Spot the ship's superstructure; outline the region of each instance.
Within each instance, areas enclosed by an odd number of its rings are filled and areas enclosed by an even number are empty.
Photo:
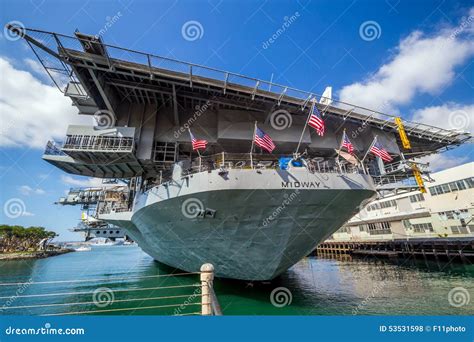
[[[461,165],[431,174],[434,181],[429,184],[427,193],[422,193],[418,190],[401,192],[393,195],[384,197],[366,204],[364,208],[352,218],[340,229],[332,235],[331,240],[340,241],[365,241],[422,238],[449,237],[474,237],[474,162]]]
[[[48,142],[43,159],[68,173],[93,177],[127,179],[127,185],[120,194],[108,200],[106,193],[98,202],[98,218],[121,227],[152,257],[168,265],[189,271],[197,271],[204,262],[214,263],[217,276],[241,279],[260,280],[271,279],[289,268],[340,227],[357,212],[360,203],[375,196],[377,188],[385,190],[423,187],[424,166],[413,159],[459,145],[470,138],[469,134],[411,122],[402,122],[397,118],[322,96],[224,71],[104,44],[100,38],[76,32],[75,37],[9,26],[11,30],[24,38],[61,91],[70,98],[80,114],[93,116],[98,124],[89,126],[70,125],[63,142]],[[270,155],[255,147],[250,154],[256,125],[270,135],[277,148]],[[323,138],[306,127],[309,109],[317,107],[326,126]],[[375,137],[394,158],[392,165],[384,165],[380,159],[366,153]],[[191,147],[189,127],[195,136],[208,141],[207,149],[199,155]],[[340,140],[344,132],[351,138],[355,151],[353,156],[340,152]],[[406,181],[414,177],[418,181],[413,184]]]

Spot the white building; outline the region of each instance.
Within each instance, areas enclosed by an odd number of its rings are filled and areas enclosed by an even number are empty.
[[[436,181],[425,184],[428,191],[424,195],[419,191],[412,191],[389,196],[370,202],[357,214],[346,223],[342,228],[332,235],[332,240],[340,241],[375,240],[439,237],[474,237],[474,161],[462,165],[434,173],[430,176]]]

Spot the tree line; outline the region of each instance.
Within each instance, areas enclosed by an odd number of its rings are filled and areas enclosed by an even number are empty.
[[[48,242],[55,237],[58,236],[55,232],[46,230],[44,227],[34,226],[29,227],[4,225],[0,225],[0,253],[28,251],[36,251],[44,249]]]

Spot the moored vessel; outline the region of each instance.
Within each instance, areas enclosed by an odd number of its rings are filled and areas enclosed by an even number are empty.
[[[105,189],[97,200],[97,219],[122,227],[153,258],[170,266],[193,272],[205,263],[214,263],[216,276],[249,280],[265,280],[274,278],[296,263],[341,226],[360,209],[360,205],[373,198],[377,191],[410,188],[424,189],[423,176],[427,174],[426,166],[413,160],[461,144],[470,138],[469,134],[407,121],[354,105],[333,100],[328,90],[322,96],[224,71],[104,44],[100,38],[76,32],[74,37],[44,31],[8,27],[27,41],[60,90],[70,97],[80,114],[93,116],[98,123],[94,126],[69,125],[64,142],[48,142],[43,159],[68,173],[108,179],[117,177],[126,183],[121,189]],[[200,140],[204,147],[197,148],[190,127]],[[406,179],[416,179],[416,184],[406,183]],[[59,71],[62,76],[54,79],[53,73]]]

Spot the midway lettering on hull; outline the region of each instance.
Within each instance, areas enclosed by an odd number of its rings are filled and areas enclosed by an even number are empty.
[[[282,188],[319,188],[320,186],[320,182],[314,182],[308,181],[310,182],[282,182]]]

